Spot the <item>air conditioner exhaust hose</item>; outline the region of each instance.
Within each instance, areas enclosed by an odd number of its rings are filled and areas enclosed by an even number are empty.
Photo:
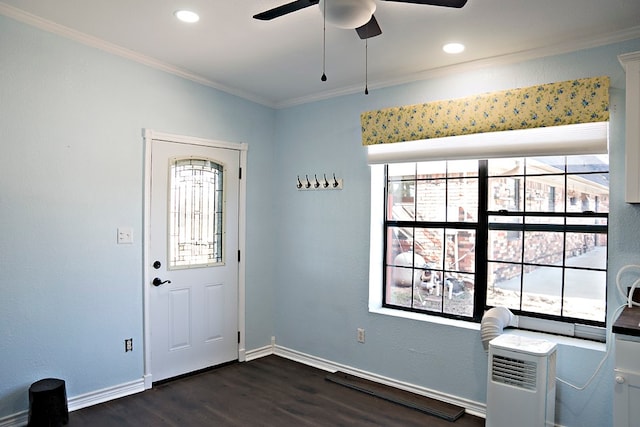
[[[487,311],[484,315],[481,321],[481,338],[485,352],[488,351],[489,343],[492,339],[497,337],[502,334],[504,328],[508,326],[517,326],[517,319],[510,310],[505,307],[494,307]]]

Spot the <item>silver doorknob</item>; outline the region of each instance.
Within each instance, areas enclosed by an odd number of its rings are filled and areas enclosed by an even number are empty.
[[[620,375],[616,375],[615,379],[616,383],[621,384],[622,384],[626,381],[625,380],[624,376]]]

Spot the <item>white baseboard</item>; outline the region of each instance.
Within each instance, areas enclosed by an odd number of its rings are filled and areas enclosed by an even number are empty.
[[[141,392],[145,390],[145,385],[144,378],[141,379],[118,385],[91,392],[81,395],[69,398],[68,403],[69,411],[73,411],[123,397]]]
[[[101,403],[144,391],[144,379],[134,381],[68,398],[67,406],[70,412]],[[28,411],[26,410],[15,414],[0,418],[0,427],[21,427],[26,425],[28,421]]]
[[[271,355],[275,353],[275,343],[276,339],[274,335],[271,338],[271,344],[266,346],[260,347],[260,348],[248,351],[245,352],[245,360],[248,361]]]
[[[478,402],[408,383],[400,381],[331,361],[273,344],[246,352],[248,361],[273,354],[329,372],[341,371],[359,377],[394,387],[465,408],[466,413],[484,418],[486,417],[486,404]]]
[[[0,419],[0,427],[18,427],[25,426],[28,422],[28,411],[21,411],[21,412],[1,418]]]
[[[341,371],[355,376],[417,394],[465,408],[466,413],[484,418],[486,417],[486,404],[463,398],[390,378],[348,366],[279,346],[275,346],[275,350],[274,354],[279,356],[305,364],[330,372]]]
[[[274,347],[275,346],[269,345],[256,349],[250,350],[245,353],[245,361],[249,361],[274,354],[275,354]]]
[[[152,388],[152,375],[150,374],[145,374],[143,377],[144,389],[147,390],[151,388]]]
[[[282,357],[329,372],[340,371],[366,379],[398,388],[465,408],[466,412],[479,417],[486,417],[486,404],[473,401],[412,384],[396,380],[349,366],[337,363],[321,358],[284,347],[275,345],[275,340],[271,340],[273,344],[245,352],[245,360],[249,361],[272,355],[276,355]],[[145,391],[145,378],[134,381],[73,397],[68,400],[69,411],[73,411],[140,392]],[[28,420],[28,411],[21,412],[0,419],[0,427],[17,427],[24,426]]]

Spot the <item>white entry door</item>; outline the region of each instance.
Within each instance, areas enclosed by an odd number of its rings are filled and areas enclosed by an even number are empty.
[[[151,143],[150,221],[147,266],[150,333],[151,371],[153,381],[158,381],[238,359],[238,209],[240,154],[237,150],[165,141],[153,139]]]

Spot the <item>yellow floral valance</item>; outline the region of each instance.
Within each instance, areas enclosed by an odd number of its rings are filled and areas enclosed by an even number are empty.
[[[600,76],[489,93],[458,99],[432,102],[365,112],[361,114],[362,136],[363,145],[381,144],[443,137],[468,134],[573,124],[609,121],[609,76]]]

